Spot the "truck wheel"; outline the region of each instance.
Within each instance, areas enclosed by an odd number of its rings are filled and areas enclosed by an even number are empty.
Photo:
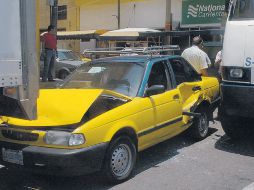
[[[245,136],[246,134],[246,127],[244,126],[243,125],[244,122],[242,123],[240,118],[236,116],[228,116],[223,114],[220,118],[221,124],[223,129],[227,136],[231,138],[232,139],[239,139]]]
[[[106,176],[110,183],[120,183],[126,180],[130,177],[136,162],[137,152],[136,148],[133,142],[130,138],[126,136],[122,136],[115,139],[111,142],[108,151],[107,151],[105,160],[104,165],[103,172]]]
[[[205,108],[201,108],[196,111],[196,112],[201,114],[201,116],[199,117],[194,118],[194,122],[192,126],[191,127],[192,136],[197,140],[202,140],[207,137],[209,129],[209,124],[207,110],[206,112]]]

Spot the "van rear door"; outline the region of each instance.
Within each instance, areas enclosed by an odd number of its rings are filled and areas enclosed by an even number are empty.
[[[254,37],[253,39],[254,33],[254,20],[252,24],[251,22],[246,28],[244,37],[245,39],[244,57],[244,67],[251,67],[251,83],[254,84]]]

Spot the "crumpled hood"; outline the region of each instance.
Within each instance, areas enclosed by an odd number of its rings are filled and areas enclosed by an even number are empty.
[[[38,118],[35,120],[27,120],[8,117],[3,118],[4,122],[6,122],[12,125],[28,127],[29,126],[34,127],[57,126],[61,126],[79,123],[86,112],[93,103],[104,91],[100,89],[46,89],[44,90],[40,90],[39,98],[38,98],[37,102]]]

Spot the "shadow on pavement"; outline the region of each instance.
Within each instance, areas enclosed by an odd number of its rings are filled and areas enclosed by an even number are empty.
[[[226,135],[222,136],[221,136],[219,140],[215,143],[215,148],[220,150],[228,152],[242,155],[247,156],[254,157],[254,149],[253,144],[254,146],[254,140],[253,136],[247,136],[244,138],[240,140],[235,140],[231,139]]]
[[[182,134],[173,138],[163,142],[139,153],[139,158],[136,167],[135,171],[135,175],[144,171],[152,167],[156,167],[156,165],[160,164],[160,163],[170,159],[179,154],[181,150],[182,149],[191,145],[197,142],[197,141],[193,139],[190,135],[188,131],[187,131]],[[214,128],[210,128],[208,136],[210,136],[218,130]]]
[[[93,174],[85,176],[73,177],[59,177],[40,175],[36,175],[28,173],[19,172],[11,171],[5,168],[0,168],[0,180],[1,178],[0,189],[3,190],[66,190],[75,190],[79,189],[100,190],[109,189],[113,187],[112,185],[107,185],[102,175],[97,174]],[[135,168],[133,177],[138,174],[143,172],[148,169],[154,167],[163,162],[172,158],[180,153],[181,149],[190,146],[197,142],[190,137],[188,132],[185,133],[163,142],[144,151],[138,154],[138,160]],[[211,127],[209,135],[214,133],[218,130]]]
[[[25,172],[17,171],[8,171],[8,169],[2,168],[0,170],[0,176],[1,180],[0,187],[1,190],[76,190],[83,189],[96,190],[109,189],[111,186],[105,184],[102,178],[96,174],[89,175],[85,176],[69,177],[49,176],[29,173]]]

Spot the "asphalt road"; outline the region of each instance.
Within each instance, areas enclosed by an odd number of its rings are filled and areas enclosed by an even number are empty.
[[[15,189],[20,190],[67,190],[105,190],[109,189],[116,190],[203,190],[254,190],[254,139],[250,137],[240,141],[233,141],[226,136],[222,130],[219,122],[217,120],[214,124],[210,124],[211,128],[209,137],[202,141],[196,142],[189,138],[187,134],[183,134],[153,147],[140,153],[134,176],[128,181],[118,185],[106,185],[101,176],[95,174],[86,176],[71,178],[54,177],[35,175],[24,173],[11,172],[6,168],[0,165],[0,190],[7,190]]]

